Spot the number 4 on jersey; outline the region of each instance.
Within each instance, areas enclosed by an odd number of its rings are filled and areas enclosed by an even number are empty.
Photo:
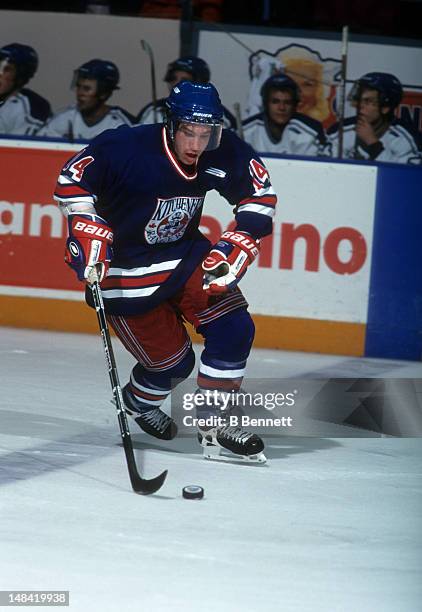
[[[268,172],[266,168],[260,163],[255,159],[251,159],[249,165],[249,171],[252,178],[253,185],[255,190],[254,192],[254,196],[261,196],[266,193],[267,189],[270,185]]]
[[[263,186],[269,179],[268,171],[264,166],[255,159],[251,159],[249,166],[250,173],[252,177],[254,184],[258,183],[258,186]]]
[[[74,180],[79,182],[81,180],[86,167],[95,160],[92,156],[86,156],[79,160],[78,160],[71,165],[68,170],[71,173]]]

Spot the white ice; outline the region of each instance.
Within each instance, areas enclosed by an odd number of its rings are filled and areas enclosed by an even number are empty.
[[[421,505],[422,443],[418,438],[311,438],[287,437],[267,442],[267,466],[220,464],[203,460],[196,440],[181,439],[167,444],[156,442],[132,429],[137,458],[149,478],[168,468],[168,479],[158,494],[146,497],[133,494],[128,477],[101,344],[98,337],[0,328],[0,361],[1,383],[0,408],[0,590],[70,590],[70,610],[80,612],[156,611],[213,612],[416,612],[422,610],[421,549],[422,518]],[[248,366],[249,377],[298,377],[312,373],[324,376],[422,378],[422,364],[261,350],[254,350]],[[114,341],[121,379],[124,383],[134,360]],[[181,490],[186,484],[200,484],[206,491],[202,501],[183,500]]]

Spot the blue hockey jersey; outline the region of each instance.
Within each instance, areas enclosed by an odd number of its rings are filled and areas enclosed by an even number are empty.
[[[166,129],[160,125],[148,125],[129,128],[125,126],[104,132],[92,141],[90,145],[67,162],[59,177],[54,197],[60,204],[72,209],[72,205],[87,205],[108,222],[114,232],[113,257],[107,277],[101,283],[106,310],[109,314],[122,315],[141,314],[178,292],[210,249],[210,243],[198,230],[205,196],[208,191],[215,189],[233,206],[238,230],[248,232],[256,239],[271,233],[276,198],[266,168],[253,149],[229,130],[224,130],[219,149],[202,153],[196,167],[183,166],[176,158],[168,141]]]

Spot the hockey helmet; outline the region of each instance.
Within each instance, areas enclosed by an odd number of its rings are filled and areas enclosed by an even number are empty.
[[[278,73],[268,78],[262,86],[260,91],[263,101],[264,108],[266,108],[268,104],[270,92],[273,90],[280,91],[288,91],[292,93],[292,99],[295,106],[300,102],[300,92],[299,87],[293,79],[282,73]]]
[[[361,96],[363,89],[368,88],[373,89],[379,92],[379,100],[380,106],[388,106],[393,110],[399,105],[402,98],[403,92],[402,86],[399,80],[393,74],[378,72],[372,72],[364,75],[356,81],[350,93],[350,97],[354,102],[358,102]]]
[[[16,66],[16,79],[20,85],[26,84],[34,75],[38,67],[38,53],[30,46],[18,43],[11,43],[0,48],[0,61],[6,61]]]
[[[212,127],[211,135],[206,150],[216,149],[220,144],[223,122],[223,108],[216,88],[211,83],[201,84],[191,81],[182,81],[172,88],[172,90],[166,101],[166,125],[170,137],[173,141],[177,130],[181,122],[186,123],[208,125]]]
[[[113,62],[99,59],[93,59],[81,65],[81,66],[74,71],[74,76],[72,84],[73,88],[76,84],[78,78],[97,80],[99,94],[109,94],[114,90],[119,89],[118,85],[120,76],[118,68]]]
[[[210,78],[210,70],[208,65],[205,61],[198,57],[192,56],[184,56],[168,64],[167,71],[163,81],[168,82],[172,82],[174,79],[174,73],[177,71],[182,71],[192,75],[192,80],[204,84],[209,82]]]

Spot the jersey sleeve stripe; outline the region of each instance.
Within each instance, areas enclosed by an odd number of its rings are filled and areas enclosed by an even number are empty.
[[[64,175],[62,173],[58,178],[58,184],[63,185],[70,184],[74,184],[71,180]]]
[[[76,203],[81,203],[88,204],[92,206],[95,204],[95,199],[91,196],[86,195],[68,196],[59,196],[54,193],[53,197],[59,204]]]
[[[239,202],[239,206],[250,203],[258,203],[262,205],[264,205],[264,204],[268,206],[275,207],[277,200],[276,196],[267,195],[265,196],[258,196],[246,198],[242,200]]]
[[[272,217],[274,216],[275,210],[274,206],[263,206],[257,203],[251,202],[252,203],[245,204],[237,208],[237,213],[244,212],[251,212]]]
[[[62,185],[56,184],[55,194],[59,197],[64,196],[84,195],[91,196],[89,192],[82,188],[73,184],[66,185]]]

